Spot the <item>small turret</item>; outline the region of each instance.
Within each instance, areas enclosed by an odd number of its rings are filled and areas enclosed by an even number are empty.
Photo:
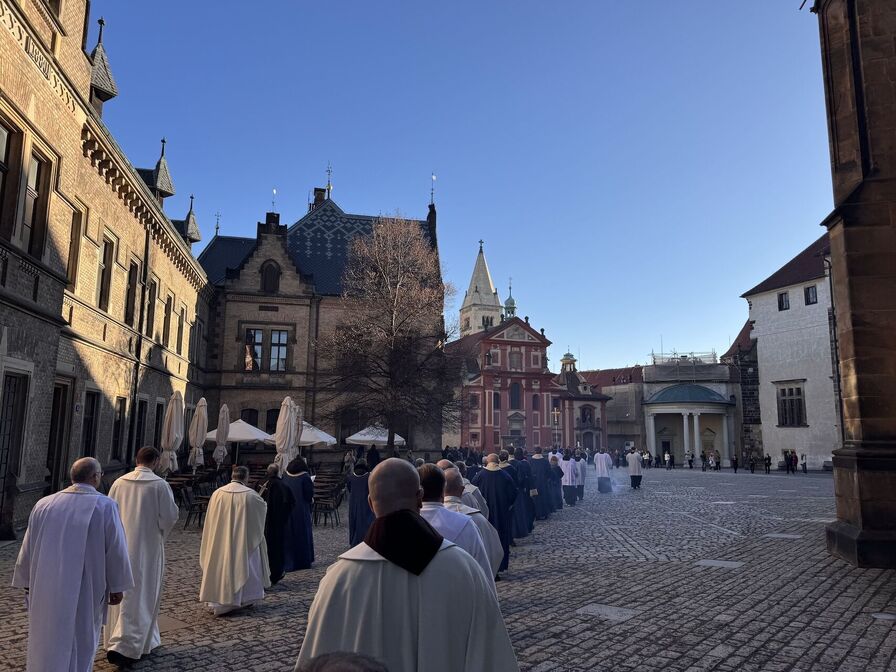
[[[191,193],[190,200],[190,207],[186,217],[182,220],[172,220],[172,223],[178,231],[183,239],[190,245],[201,240],[201,235],[195,215],[193,207],[194,201],[194,197]]]
[[[97,113],[101,116],[104,103],[118,95],[118,90],[113,77],[102,41],[105,22],[103,18],[98,19],[99,29],[98,41],[90,56],[91,66],[90,97],[90,102]]]
[[[161,139],[161,153],[154,169],[149,169],[137,168],[138,172],[161,205],[165,198],[172,196],[176,193],[165,156],[166,138]]]

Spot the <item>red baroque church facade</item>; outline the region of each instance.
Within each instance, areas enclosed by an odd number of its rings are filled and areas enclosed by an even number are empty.
[[[517,317],[514,299],[509,297],[502,312],[481,248],[472,280],[461,310],[461,324],[473,312],[475,318],[460,339],[449,344],[449,348],[462,355],[465,361],[463,388],[464,410],[456,439],[463,446],[487,453],[499,450],[521,447],[530,451],[536,447],[579,447],[596,449],[607,444],[605,402],[611,398],[599,393],[576,371],[576,359],[568,353],[562,358],[560,374],[553,373],[548,369],[547,348],[552,344],[542,330],[536,330],[525,320]],[[471,300],[483,296],[494,297],[494,319],[482,319],[484,308],[481,301]]]

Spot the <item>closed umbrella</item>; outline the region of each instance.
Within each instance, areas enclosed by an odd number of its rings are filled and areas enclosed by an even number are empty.
[[[227,445],[230,426],[230,419],[229,410],[226,404],[222,404],[219,412],[217,428],[214,437],[213,436],[216,446],[212,456],[219,468],[228,454]]]
[[[162,451],[160,459],[160,471],[164,473],[178,471],[178,466],[176,452],[182,441],[184,434],[184,413],[183,398],[180,391],[176,391],[170,398],[164,418],[160,447]]]
[[[189,429],[189,443],[192,449],[189,456],[188,461],[189,466],[192,466],[194,474],[198,467],[204,466],[204,458],[203,445],[206,439],[208,421],[207,402],[205,398],[201,398],[198,403]]]
[[[296,432],[297,434],[296,417],[298,410],[288,395],[282,402],[279,413],[275,432],[273,436],[277,454],[273,462],[279,466],[281,474],[285,471],[286,467],[295,456],[297,449]]]

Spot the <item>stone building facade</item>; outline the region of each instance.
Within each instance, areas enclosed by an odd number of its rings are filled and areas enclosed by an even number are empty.
[[[188,406],[196,401],[205,383],[201,360],[191,365],[191,353],[202,347],[201,316],[208,314],[205,273],[190,251],[198,230],[191,212],[176,224],[164,213],[164,199],[175,192],[163,153],[153,169],[139,170],[132,165],[102,122],[102,107],[118,93],[102,40],[89,52],[85,51],[88,3],[83,0],[60,2],[0,0],[0,333],[0,534],[8,537],[24,521],[36,499],[65,485],[67,468],[76,457],[91,454],[102,461],[109,476],[124,470],[136,447],[155,440],[168,399],[176,389],[183,393]]]
[[[741,436],[743,453],[747,457],[751,456],[760,457],[764,455],[762,427],[762,418],[759,394],[760,369],[758,354],[758,342],[751,337],[752,323],[748,320],[729,349],[721,358],[721,361],[737,369],[741,383]]]

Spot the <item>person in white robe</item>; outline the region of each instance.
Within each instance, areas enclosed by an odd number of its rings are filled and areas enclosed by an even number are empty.
[[[32,511],[13,574],[12,586],[25,589],[29,623],[26,668],[27,672],[88,672],[92,669],[107,606],[121,603],[124,593],[134,586],[125,535],[115,501],[98,492],[103,470],[97,460],[88,457],[77,460],[69,471],[72,485],[64,490],[39,500]]]
[[[497,575],[503,555],[503,548],[497,531],[489,522],[487,517],[480,511],[467,505],[463,502],[462,495],[464,488],[463,479],[458,469],[446,469],[445,474],[445,482],[443,503],[446,509],[469,516],[478,529],[489,560],[492,578]]]
[[[309,612],[308,624],[295,670],[300,670],[304,662],[322,654],[343,651],[365,654],[380,661],[392,672],[515,672],[519,669],[496,597],[487,578],[470,555],[438,534],[419,514],[423,495],[417,471],[403,459],[389,458],[375,468],[370,477],[370,503],[377,517],[362,543],[342,554],[322,579]]]
[[[438,533],[470,554],[478,563],[487,577],[493,579],[495,575],[491,569],[491,564],[480,533],[475,523],[466,515],[446,509],[443,502],[445,479],[443,470],[434,464],[425,464],[417,468],[423,490],[423,499],[420,514]],[[495,586],[493,580],[490,585]]]
[[[626,459],[628,466],[628,470],[630,477],[630,487],[633,489],[640,489],[642,477],[642,459],[640,454],[636,452],[635,448],[632,446],[629,453],[626,455]]]
[[[489,508],[487,503],[479,488],[472,484],[470,480],[466,478],[466,465],[463,461],[452,462],[446,459],[438,461],[436,465],[444,471],[453,468],[458,469],[462,477],[464,485],[464,491],[462,498],[465,504],[470,507],[479,510],[487,519],[489,514]]]
[[[610,472],[613,466],[612,457],[601,447],[594,460],[598,482],[598,491],[605,494],[612,491],[612,484]]]
[[[233,466],[231,483],[216,490],[209,501],[200,549],[200,562],[202,573],[199,599],[208,605],[215,617],[251,605],[263,599],[264,589],[270,587],[270,572],[264,534],[267,504],[256,492],[247,486],[249,471],[245,466]]]
[[[179,511],[168,483],[153,472],[159,465],[160,454],[154,447],[146,446],[137,451],[135,470],[115,480],[109,492],[109,497],[117,503],[127,540],[129,558],[135,583],[135,588],[127,593],[120,605],[110,607],[104,633],[108,661],[120,665],[132,664],[161,644],[158,621],[165,565],[165,539],[178,519]]]

